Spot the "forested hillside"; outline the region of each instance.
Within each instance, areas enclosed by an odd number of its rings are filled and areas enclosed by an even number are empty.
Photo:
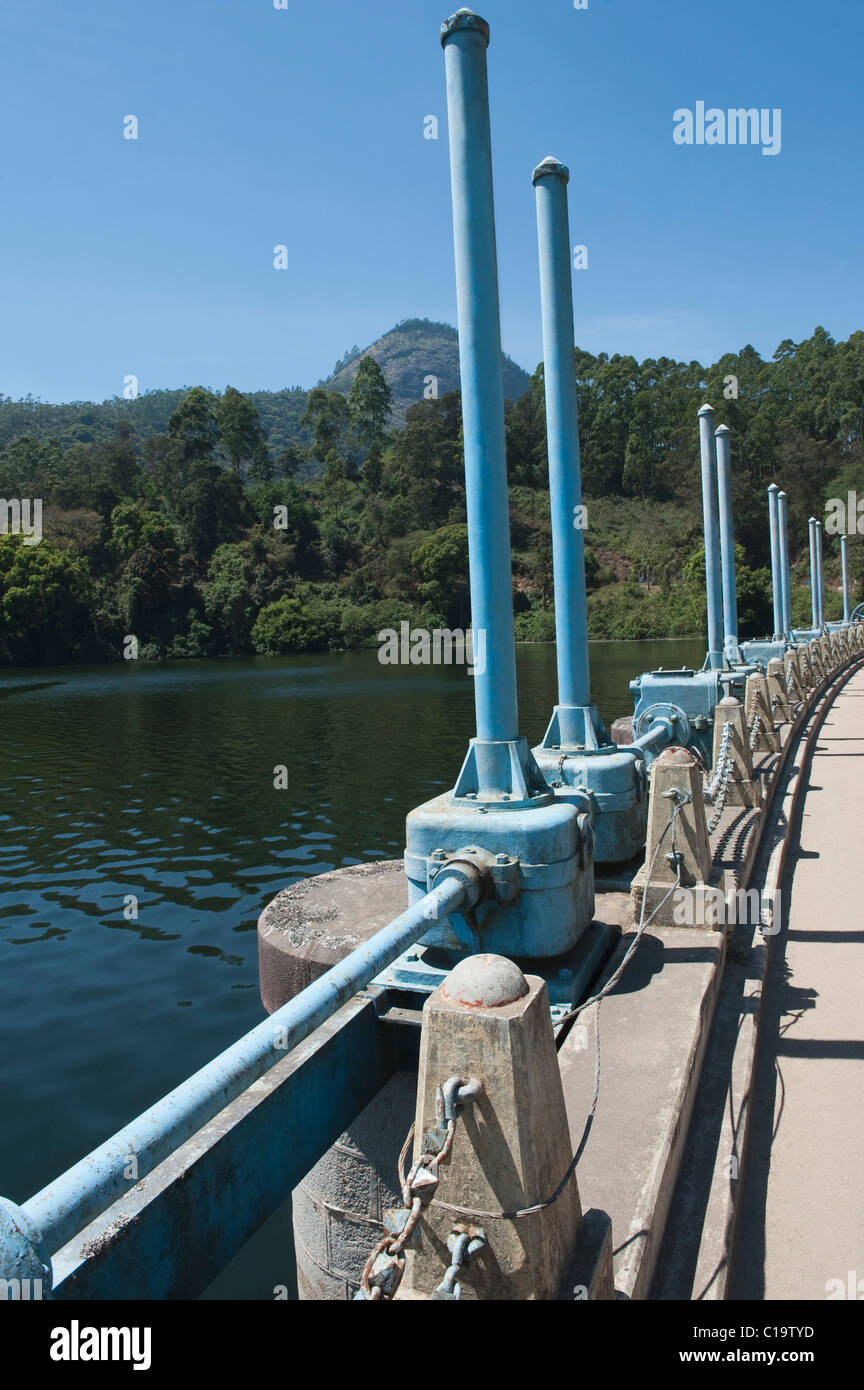
[[[460,398],[456,390],[410,404],[400,425],[391,385],[372,352],[342,363],[336,379],[309,392],[161,391],[93,407],[0,400],[0,496],[43,499],[43,540],[31,546],[19,535],[0,535],[0,662],[19,665],[123,659],[125,637],[136,636],[141,658],[323,650],[374,644],[378,630],[407,618],[423,626],[465,627],[469,611]],[[697,410],[706,398],[731,428],[741,636],[771,627],[766,490],[772,480],[788,490],[797,622],[807,618],[806,518],[824,513],[826,499],[860,488],[864,415],[864,332],[838,344],[821,328],[799,345],[786,340],[768,362],[749,347],[710,366],[577,352],[591,636],[599,637],[698,636],[704,631]],[[542,366],[519,397],[506,404],[517,632],[524,639],[549,639],[554,633]],[[839,542],[826,536],[829,618],[839,611]],[[858,598],[864,578],[864,541],[849,541]]]

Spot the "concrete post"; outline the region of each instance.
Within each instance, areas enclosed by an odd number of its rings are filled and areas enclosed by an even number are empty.
[[[712,856],[707,827],[701,767],[690,750],[678,746],[665,749],[651,767],[645,861],[633,879],[631,887],[635,921],[640,919],[644,900],[646,915],[657,911],[652,923],[669,926],[680,924],[680,901],[671,890],[676,881],[676,864],[673,855],[680,855],[680,886],[694,894],[707,889],[711,876]],[[676,820],[673,833],[667,829],[671,814],[681,794],[687,799]],[[693,918],[696,923],[704,922],[706,914],[694,905]]]
[[[843,622],[848,627],[850,620],[850,593],[848,563],[848,538],[843,534],[840,541],[841,551],[841,565],[843,600]]]
[[[816,519],[812,516],[808,519],[809,537],[811,597],[811,626],[814,631],[819,630],[818,568],[818,558],[816,534]]]
[[[791,722],[793,718],[793,700],[787,674],[788,668],[780,658],[776,657],[769,660],[766,673],[767,693],[775,724],[782,722]],[[797,670],[794,677],[797,685]]]
[[[575,1172],[555,1202],[537,1213],[517,1219],[486,1219],[480,1213],[514,1212],[546,1201],[558,1188],[572,1161],[572,1149],[545,981],[524,973],[507,958],[487,954],[465,958],[427,999],[423,1010],[413,1162],[442,1144],[438,1091],[451,1077],[480,1084],[475,1100],[459,1108],[450,1158],[438,1168],[439,1185],[425,1203],[418,1227],[406,1252],[406,1271],[396,1299],[426,1299],[436,1291],[450,1262],[448,1240],[454,1232],[482,1233],[483,1245],[458,1276],[463,1300],[555,1300],[563,1297],[585,1232]],[[613,1297],[608,1218],[589,1274],[589,1297]],[[440,1203],[461,1208],[454,1212]]]
[[[720,700],[715,708],[713,753],[715,768],[718,762],[724,727],[727,722],[731,725],[730,754],[732,761],[732,770],[727,789],[726,804],[733,806],[758,807],[761,803],[761,783],[754,780],[752,758],[749,742],[749,733],[744,706],[731,695]]]
[[[782,639],[784,631],[784,621],[782,583],[782,566],[780,550],[780,528],[779,521],[778,488],[773,482],[768,488],[770,545],[774,626],[774,640]]]
[[[714,410],[706,403],[699,412],[700,447],[706,582],[708,658],[708,666],[714,670],[723,666],[723,652],[721,587],[717,508],[716,473],[716,443],[714,429]]]
[[[812,666],[810,649],[807,645],[803,644],[796,648],[794,654],[796,659],[800,684],[803,692],[807,692],[813,689],[818,683],[817,675]]]
[[[745,699],[744,704],[748,729],[757,713],[760,720],[755,746],[758,751],[778,752],[780,747],[779,739],[776,729],[766,677],[760,672],[751,672],[747,677],[745,685]]]
[[[788,543],[787,494],[781,490],[778,494],[778,531],[783,622],[783,632],[788,638],[791,634],[791,581]]]
[[[790,702],[795,703],[803,701],[806,697],[807,685],[804,673],[804,661],[802,657],[802,648],[787,651],[783,663],[786,685]],[[794,720],[795,714],[790,705],[789,717]]]
[[[813,637],[807,646],[809,660],[811,671],[811,682],[814,687],[820,684],[825,678],[827,674],[823,652],[819,638]]]
[[[827,632],[823,632],[823,635],[818,639],[823,661],[823,667],[828,675],[836,666],[836,655],[832,638]]]
[[[715,432],[722,588],[724,641],[723,646],[724,656],[730,664],[740,663],[742,659],[738,641],[737,603],[734,545],[734,527],[732,510],[730,432],[727,426],[721,425]]]

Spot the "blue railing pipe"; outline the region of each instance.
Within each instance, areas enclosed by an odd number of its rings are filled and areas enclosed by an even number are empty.
[[[565,165],[550,157],[537,166],[533,175],[535,189],[538,233],[544,368],[555,602],[558,703],[563,706],[586,706],[590,704],[590,683],[585,576],[584,534],[580,520],[582,499],[574,345],[573,297],[567,193],[569,172]]]
[[[700,449],[706,584],[708,653],[707,664],[709,668],[720,668],[723,662],[722,610],[717,508],[716,449],[713,408],[706,403],[699,412]]]
[[[124,1128],[22,1205],[24,1213],[35,1225],[52,1255],[130,1188],[125,1171],[133,1154],[137,1162],[137,1180],[142,1179],[241,1093],[304,1040],[442,918],[470,907],[479,898],[480,873],[460,860],[460,872],[442,870],[437,886],[400,916]]]
[[[440,38],[444,49],[448,111],[467,511],[472,628],[486,632],[486,669],[473,673],[478,740],[509,741],[518,738],[518,722],[501,345],[486,54],[490,31],[486,21],[465,8],[443,22]]]

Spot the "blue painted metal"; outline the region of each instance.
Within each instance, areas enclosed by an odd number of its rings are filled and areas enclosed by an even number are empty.
[[[727,426],[721,425],[715,432],[715,439],[722,582],[723,618],[724,629],[723,652],[725,660],[731,664],[740,664],[742,660],[738,639],[737,601],[734,544],[734,528],[732,506],[730,432]]]
[[[538,165],[533,174],[537,211],[556,623],[558,700],[541,744],[532,751],[538,766],[559,800],[578,805],[587,796],[594,814],[595,862],[609,863],[629,860],[644,846],[647,823],[647,778],[641,750],[632,747],[618,748],[609,738],[595,705],[591,704],[583,532],[580,511],[582,501],[574,343],[572,280],[567,194],[568,169],[551,156]],[[655,737],[665,737],[661,726]]]
[[[704,669],[698,672],[687,668],[666,671],[661,668],[657,671],[644,673],[629,683],[635,702],[633,722],[635,740],[641,740],[658,720],[675,718],[675,744],[697,748],[710,765],[713,755],[713,724],[715,707],[730,687],[732,676],[717,669]],[[653,761],[660,749],[653,749],[649,742],[644,748],[647,763]]]
[[[848,541],[846,535],[842,535],[840,540],[843,601],[843,627],[848,627],[850,623],[850,594],[848,560]]]
[[[720,668],[723,662],[722,607],[716,483],[716,448],[713,407],[706,403],[699,411],[700,444],[706,584],[708,649],[706,663],[709,668]]]
[[[792,629],[791,616],[791,582],[788,540],[787,493],[781,490],[778,494],[778,537],[780,568],[782,611],[782,630],[785,637],[791,638]]]
[[[477,732],[456,787],[456,795],[490,792],[496,800],[503,791],[524,801],[529,775],[526,763],[527,745],[519,746],[514,637],[500,325],[486,56],[490,28],[484,19],[463,9],[442,24],[447,88],[464,449],[472,621],[473,629],[486,632],[486,667],[474,675]]]
[[[820,630],[819,609],[818,546],[816,535],[816,519],[811,516],[808,520],[810,557],[812,631],[817,634]]]
[[[774,628],[774,640],[782,640],[784,631],[782,584],[782,570],[780,550],[778,488],[774,483],[768,487],[770,547]]]
[[[816,540],[817,564],[818,596],[818,626],[820,631],[824,630],[825,623],[824,610],[824,578],[823,555],[822,523],[817,519],[815,524]]]
[[[574,358],[574,327],[569,225],[566,188],[570,176],[566,166],[549,156],[533,172],[537,216],[543,340],[543,351],[555,599],[558,705],[583,710],[591,705],[583,528],[578,522],[582,499],[577,397]]]
[[[468,914],[452,914],[423,936],[422,945],[442,947],[459,954],[489,952],[512,956],[542,957],[559,955],[575,945],[593,916],[594,899],[593,860],[593,833],[590,812],[556,800],[552,795],[529,812],[489,804],[475,806],[471,812],[453,804],[446,793],[411,812],[407,820],[408,840],[404,863],[412,901],[420,900],[437,873],[453,859],[468,859],[484,866],[490,887],[482,901]]]
[[[417,1033],[381,1026],[374,998],[356,997],[202,1130],[172,1154],[161,1172],[106,1210],[85,1241],[77,1240],[55,1263],[55,1299],[190,1299],[198,1297],[268,1218],[282,1207],[296,1185],[400,1066],[417,1064],[413,1056],[402,1054],[400,1045],[406,1034],[416,1042]],[[279,1221],[284,1284],[291,1286],[294,1262],[289,1211]]]
[[[285,1055],[305,1039],[415,941],[439,918],[471,906],[481,891],[475,870],[454,864],[425,898],[412,904],[406,912],[321,977],[105,1143],[24,1204],[21,1209],[39,1233],[45,1246],[54,1253],[129,1188],[125,1174],[131,1153],[135,1155],[139,1179],[145,1176]]]
[[[424,946],[443,946],[455,952],[478,950],[537,957],[556,955],[576,944],[593,915],[593,830],[585,810],[555,799],[517,726],[508,505],[486,53],[490,29],[484,20],[462,9],[442,25],[447,89],[473,626],[487,629],[487,650],[494,658],[476,687],[477,729],[453,792],[434,798],[407,815],[405,861],[412,902],[424,894],[444,860],[472,855],[487,866],[494,889],[469,916],[455,915],[424,938]]]

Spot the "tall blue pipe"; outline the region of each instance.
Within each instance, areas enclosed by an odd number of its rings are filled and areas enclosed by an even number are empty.
[[[815,523],[817,561],[818,595],[818,626],[820,630],[824,627],[824,580],[822,534],[822,523],[817,519]]]
[[[567,189],[569,172],[565,165],[549,157],[534,170],[538,232],[546,412],[553,557],[559,706],[584,707],[590,705],[590,682],[585,575],[584,538],[580,511],[582,500],[574,346],[573,303]]]
[[[515,741],[518,731],[508,492],[507,487],[499,305],[486,56],[490,33],[487,22],[465,8],[443,22],[440,39],[444,48],[448,110],[467,511],[472,627],[486,633],[486,669],[474,675],[478,741]]]
[[[783,639],[784,623],[782,587],[782,565],[780,552],[778,487],[772,483],[768,489],[770,546],[774,629],[773,635],[775,640]]]
[[[846,535],[841,535],[841,558],[843,605],[843,623],[847,626],[850,622],[850,594],[848,564],[848,543]]]
[[[715,431],[715,441],[719,520],[724,636],[723,651],[726,658],[731,664],[742,661],[738,640],[737,604],[732,503],[730,432],[728,426],[722,425]]]
[[[811,606],[812,630],[819,630],[819,606],[818,589],[819,585],[818,574],[818,557],[816,533],[816,519],[811,516],[808,520],[810,556]]]
[[[706,585],[708,653],[706,662],[710,668],[720,668],[723,663],[722,610],[720,564],[718,537],[716,474],[716,445],[714,429],[714,410],[706,403],[699,412],[700,446]]]
[[[783,632],[787,637],[791,637],[791,582],[788,541],[787,494],[781,490],[778,494],[778,528],[783,626]]]

